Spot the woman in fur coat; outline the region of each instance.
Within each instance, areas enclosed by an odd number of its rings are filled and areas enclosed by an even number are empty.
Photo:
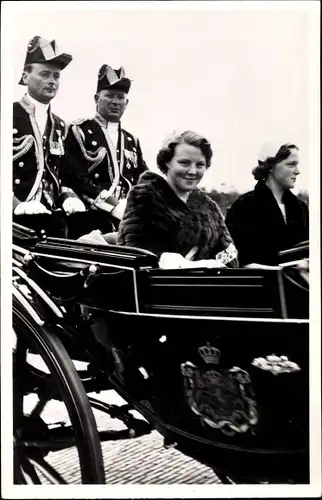
[[[162,175],[149,171],[142,174],[137,185],[132,188],[128,196],[126,209],[118,231],[118,244],[146,249],[160,256],[160,267],[208,267],[237,266],[237,252],[218,205],[206,194],[197,188],[211,162],[212,154],[211,146],[205,138],[190,131],[186,131],[181,134],[173,134],[165,143],[157,155],[157,163]]]
[[[299,171],[298,147],[293,144],[279,144],[265,143],[259,154],[258,164],[252,172],[257,182],[254,190],[244,194],[235,201],[227,213],[226,222],[238,250],[239,261],[242,266],[254,263],[268,265],[278,265],[278,251],[290,248],[300,242],[309,240],[309,214],[307,205],[292,193],[290,189],[294,188]]]

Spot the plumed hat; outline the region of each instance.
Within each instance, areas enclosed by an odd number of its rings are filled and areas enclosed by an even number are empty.
[[[72,60],[72,56],[68,54],[64,53],[60,53],[55,40],[49,41],[39,36],[34,36],[29,42],[27,48],[27,52],[24,67],[31,64],[36,63],[54,63],[58,65],[63,70]],[[21,85],[25,85],[21,76],[19,83]]]
[[[117,70],[112,68],[106,64],[101,66],[99,71],[98,78],[97,89],[97,93],[105,89],[113,89],[122,91],[127,94],[129,92],[131,85],[131,80],[126,77],[124,68],[122,67]]]

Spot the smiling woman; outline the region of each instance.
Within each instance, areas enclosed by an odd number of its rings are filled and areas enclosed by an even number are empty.
[[[237,264],[237,253],[218,205],[197,187],[211,163],[212,149],[207,139],[191,131],[186,131],[180,134],[175,133],[167,139],[157,155],[157,164],[163,175],[149,171],[142,174],[138,184],[130,191],[125,212],[119,228],[118,243],[122,245],[144,248],[159,256],[162,267],[221,267],[226,265],[233,266]]]

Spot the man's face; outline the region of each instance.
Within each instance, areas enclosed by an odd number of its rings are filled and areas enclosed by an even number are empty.
[[[48,63],[35,63],[30,66],[29,71],[23,71],[23,82],[27,85],[28,91],[31,97],[40,102],[46,104],[50,102],[55,96],[58,90],[61,70],[59,67],[54,64]]]
[[[104,89],[99,92],[95,97],[97,108],[98,113],[102,116],[108,121],[113,122],[119,122],[126,108],[128,103],[128,99],[126,93],[120,90]]]

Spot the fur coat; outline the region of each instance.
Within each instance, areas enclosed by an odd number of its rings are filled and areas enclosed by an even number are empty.
[[[194,247],[198,248],[192,260],[213,259],[222,251],[223,261],[232,266],[238,265],[236,259],[231,258],[231,249],[235,247],[225,224],[224,219],[218,206],[212,199],[203,192],[197,189],[190,193],[187,203],[182,202],[163,177],[151,171],[142,174],[137,185],[132,188],[128,196],[127,204],[124,215],[119,228],[118,244],[146,249],[154,253],[158,256],[165,252],[174,252],[185,256]],[[229,246],[229,253],[226,252]]]

